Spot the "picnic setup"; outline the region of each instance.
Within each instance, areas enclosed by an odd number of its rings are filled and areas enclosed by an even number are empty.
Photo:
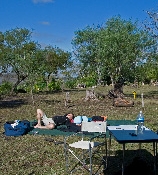
[[[24,142],[32,139],[31,147],[26,144],[25,147],[27,151],[34,150],[30,153],[37,154],[40,158],[42,153],[44,165],[37,173],[41,173],[42,169],[45,165],[48,157],[50,165],[60,165],[56,170],[53,166],[50,170],[52,174],[77,175],[138,175],[142,174],[147,175],[157,175],[158,173],[157,152],[158,132],[153,129],[156,123],[150,129],[148,123],[152,122],[149,117],[144,116],[145,111],[144,102],[144,96],[142,92],[138,99],[137,91],[130,91],[133,98],[126,97],[122,90],[122,84],[117,83],[114,89],[108,90],[107,96],[102,93],[97,93],[92,89],[86,90],[86,97],[78,101],[72,105],[72,93],[66,92],[66,99],[58,112],[59,115],[54,115],[50,117],[49,111],[52,107],[45,112],[42,109],[36,108],[36,118],[32,118],[32,116],[27,120],[16,118],[16,120],[11,120],[5,121],[3,137],[4,141],[10,140],[7,138],[24,138]],[[73,110],[77,108],[79,104],[83,104],[82,112],[85,107],[84,115],[74,115]],[[86,113],[90,112],[92,107],[94,108],[92,114],[102,110],[101,115],[86,115]],[[66,109],[70,109],[65,115],[60,115],[60,110],[63,108],[64,113]],[[131,117],[134,107],[137,113],[133,117]],[[107,104],[106,111],[113,113],[110,117],[105,110],[105,105]],[[34,165],[29,171],[34,174]],[[36,150],[35,141],[37,144],[38,150]],[[111,116],[115,113],[115,117]],[[111,105],[108,103],[108,99]]]
[[[143,143],[152,144],[152,154],[153,170],[148,174],[153,175],[157,175],[157,150],[158,134],[148,128],[144,126],[144,120],[143,115],[141,110],[140,113],[136,120],[110,120],[106,117],[96,116],[89,118],[85,116],[76,116],[73,120],[77,123],[73,123],[72,128],[68,125],[62,125],[58,126],[54,129],[50,130],[46,129],[34,128],[34,127],[38,120],[26,121],[27,120],[21,121],[17,120],[13,122],[9,121],[4,124],[5,134],[7,136],[20,136],[28,134],[31,135],[41,135],[50,136],[45,138],[46,141],[53,142],[56,146],[61,145],[63,146],[65,165],[65,174],[83,174],[88,173],[89,175],[110,174],[108,171],[109,167],[114,163],[112,160],[116,155],[112,153],[113,141],[118,142],[116,143],[122,146],[116,151],[121,151],[121,157],[120,161],[121,165],[121,169],[119,173],[122,175],[131,174],[126,171],[126,159],[128,155],[126,157],[126,152],[131,150],[126,150],[126,144],[138,144],[137,150],[136,154],[140,157],[144,157],[143,152],[141,152]],[[57,142],[52,139],[52,136],[63,136],[63,140]],[[74,124],[78,126],[74,128]]]

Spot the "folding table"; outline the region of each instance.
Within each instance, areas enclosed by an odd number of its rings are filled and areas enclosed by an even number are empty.
[[[120,144],[122,144],[123,148],[122,147],[123,152],[122,169],[122,175],[124,175],[124,166],[125,148],[125,144],[128,143],[139,143],[141,149],[141,143],[153,143],[153,148],[154,166],[154,171],[156,175],[156,163],[157,149],[158,135],[154,132],[148,128],[144,126],[142,134],[138,134],[137,131],[137,125],[120,125],[118,126],[107,126],[107,130],[109,131],[109,152],[110,154],[111,142],[111,136],[113,136],[116,141]]]

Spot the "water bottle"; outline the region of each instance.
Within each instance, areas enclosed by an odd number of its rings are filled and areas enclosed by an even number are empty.
[[[137,116],[137,125],[138,123],[137,130],[137,134],[142,134],[143,132],[144,120],[144,116],[142,112],[141,110]]]

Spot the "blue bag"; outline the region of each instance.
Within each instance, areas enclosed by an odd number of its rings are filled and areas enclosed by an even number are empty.
[[[4,134],[7,136],[21,136],[28,133],[30,130],[30,122],[28,120],[24,120],[22,121],[18,121],[18,124],[15,124],[15,122],[6,122],[4,125],[4,130],[5,130]]]

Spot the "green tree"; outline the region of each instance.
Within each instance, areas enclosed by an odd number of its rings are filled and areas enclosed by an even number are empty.
[[[35,65],[39,64],[38,60],[37,62],[36,51],[39,47],[39,45],[33,41],[31,40],[31,36],[32,32],[27,29],[14,28],[16,29],[9,30],[5,32],[4,33],[4,43],[3,58],[3,62],[7,68],[17,75],[17,80],[14,85],[12,91],[12,92],[17,90],[17,86],[29,76],[30,74],[29,68],[31,67],[33,71]],[[36,64],[35,62],[36,59]]]
[[[1,73],[5,72],[6,68],[6,66],[4,60],[3,61],[4,55],[4,35],[1,31],[0,34],[0,73]]]
[[[79,76],[83,79],[85,77],[94,76],[95,78],[97,74],[96,70],[96,66],[98,66],[100,62],[100,61],[97,56],[97,41],[99,33],[98,27],[97,29],[94,25],[93,27],[87,26],[85,29],[76,31],[74,39],[73,38],[72,43],[74,51],[74,55],[76,58],[76,64],[77,62],[79,66],[77,67],[81,70],[78,71]]]
[[[112,83],[115,83],[121,76],[128,80],[131,74],[134,76],[135,69],[138,63],[142,62],[146,59],[144,55],[146,49],[148,49],[148,52],[153,43],[148,34],[148,33],[141,30],[137,27],[137,22],[133,23],[130,19],[129,21],[123,20],[119,17],[115,17],[110,19],[106,22],[104,26],[90,27],[86,27],[85,29],[75,32],[75,37],[72,42],[74,48],[74,52],[81,65],[82,72],[86,72],[87,74],[91,74],[95,75],[97,82],[110,76]]]
[[[45,79],[47,83],[47,87],[57,75],[62,73],[62,71],[67,71],[65,70],[69,67],[71,67],[72,63],[71,58],[71,54],[68,52],[66,52],[61,49],[57,47],[53,48],[52,46],[47,46],[43,51],[43,57],[44,61],[43,66],[43,71]]]
[[[20,83],[23,82],[27,83],[27,85],[29,85],[31,93],[32,95],[34,85],[38,83],[39,79],[41,81],[42,79],[47,82],[47,88],[49,84],[50,85],[52,79],[51,74],[53,76],[60,72],[64,70],[69,66],[71,66],[71,54],[68,52],[66,52],[61,49],[57,47],[53,48],[52,46],[48,46],[41,50],[41,46],[36,42],[32,40],[32,32],[29,30],[25,28],[23,29],[19,28],[15,28],[7,31],[3,33],[0,33],[0,66],[5,68],[5,70],[9,70],[11,73],[15,73],[17,76],[17,80],[14,84],[13,87],[12,92],[15,92]]]
[[[157,69],[158,63],[158,56],[157,52],[158,42],[158,14],[157,10],[152,10],[154,11],[146,11],[148,16],[147,20],[144,23],[144,27],[146,32],[147,31],[155,42],[155,44],[152,50],[148,56],[148,58],[146,62],[146,72],[147,80],[150,76],[150,80],[158,80],[158,67]]]

